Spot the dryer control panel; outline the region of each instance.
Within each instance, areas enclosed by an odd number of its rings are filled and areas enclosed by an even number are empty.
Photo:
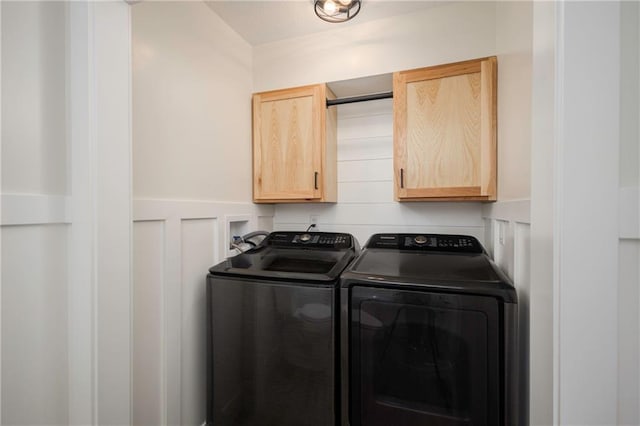
[[[475,237],[462,235],[428,234],[375,234],[369,240],[364,248],[376,248],[402,250],[439,251],[469,253],[484,253],[483,247]]]

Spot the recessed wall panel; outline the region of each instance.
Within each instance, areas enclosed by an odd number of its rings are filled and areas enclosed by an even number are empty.
[[[132,375],[133,379],[132,394],[133,424],[137,426],[154,426],[162,424],[163,396],[163,361],[164,309],[163,300],[165,280],[164,267],[164,221],[133,222],[133,312]]]
[[[2,418],[0,423],[4,425],[64,425],[68,423],[68,360],[67,341],[68,337],[67,308],[67,225],[39,225],[2,227],[2,256],[1,260],[2,290],[1,314],[2,318],[1,348],[2,352]]]
[[[191,219],[181,221],[181,274],[182,292],[181,359],[181,425],[200,425],[204,423],[206,414],[205,398],[206,384],[206,360],[205,356],[206,330],[206,311],[205,286],[208,269],[215,263],[215,252],[217,224],[217,219]]]
[[[67,150],[66,47],[67,3],[54,1],[31,1],[2,2],[1,44],[2,60],[2,192],[29,193],[67,194]]]

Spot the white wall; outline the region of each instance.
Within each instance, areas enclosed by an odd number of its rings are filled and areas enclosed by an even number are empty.
[[[2,372],[1,420],[3,424],[127,424],[129,420],[129,389],[130,197],[130,112],[129,91],[130,61],[129,6],[125,3],[3,2],[0,6],[2,13],[2,231],[2,333],[1,338]]]
[[[491,2],[465,2],[454,4],[447,4],[406,15],[372,21],[306,36],[255,46],[253,60],[254,92],[314,83],[336,81],[487,56],[495,54],[495,41],[496,4]]]
[[[498,58],[498,195],[499,201],[529,199],[531,191],[531,166],[530,162],[531,148],[531,99],[533,15],[532,1],[503,1],[496,4],[496,51]]]
[[[252,68],[251,47],[202,2],[141,2],[133,6],[133,225],[133,396],[133,423],[137,425],[201,425],[205,420],[205,279],[208,268],[230,254],[228,243],[232,234],[272,228],[273,207],[251,204],[251,114]]]
[[[141,198],[216,200],[246,202],[251,199],[251,114],[252,72],[251,47],[202,2],[141,2],[133,6],[133,54],[134,158],[133,179],[134,197]]]

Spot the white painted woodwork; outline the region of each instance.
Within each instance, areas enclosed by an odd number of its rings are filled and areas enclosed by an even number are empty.
[[[617,420],[619,424],[640,424],[640,239],[640,29],[640,5],[636,2],[621,2],[620,7],[621,19],[620,108],[620,169],[619,216],[620,243],[619,248],[618,321],[618,395]]]
[[[133,305],[133,313],[147,309],[161,316],[148,332],[160,338],[161,347],[149,361],[154,364],[159,361],[161,370],[149,376],[143,365],[133,366],[133,382],[150,391],[134,394],[134,406],[137,398],[148,398],[149,404],[144,410],[134,410],[133,424],[142,424],[148,419],[160,419],[160,425],[200,425],[205,421],[203,387],[205,365],[202,350],[204,340],[203,281],[208,268],[229,254],[226,217],[249,217],[248,230],[271,229],[273,210],[270,206],[257,207],[250,203],[252,190],[251,120],[252,68],[252,48],[202,2],[137,2],[132,6],[133,100],[133,212],[134,228],[153,222],[153,233],[137,235],[133,249],[133,261],[136,270],[148,271],[134,279],[134,287],[142,298],[149,296],[155,305]],[[160,286],[156,274],[162,271],[162,298],[159,302],[151,293]],[[155,247],[161,231],[162,247]],[[159,382],[163,384],[160,389],[150,390]],[[157,259],[158,250],[163,251],[162,259]]]
[[[66,266],[68,225],[36,225],[32,226],[2,226],[2,303],[1,307],[2,323],[2,425],[33,425],[37,424],[58,425],[68,424],[68,402],[67,383],[69,370],[67,344],[67,270]]]
[[[54,195],[18,194],[2,194],[2,224],[7,225],[20,225],[29,224],[31,225],[53,223],[71,223],[71,210],[70,205],[72,201],[71,197],[67,196]]]
[[[133,224],[133,247],[134,251],[133,264],[133,288],[132,305],[134,306],[132,322],[132,423],[136,425],[162,425],[167,423],[162,410],[164,391],[166,385],[163,370],[164,331],[163,322],[163,312],[166,284],[164,267],[164,247],[165,237],[163,221],[140,221]]]
[[[617,337],[618,341],[617,392],[617,414],[618,424],[627,425],[632,425],[640,423],[640,375],[640,238],[633,239],[621,239],[619,246],[619,271],[617,315],[618,329]]]
[[[217,219],[186,219],[181,222],[181,281],[180,292],[182,305],[181,310],[181,387],[180,391],[181,405],[180,425],[199,425],[203,420],[203,414],[206,410],[206,376],[203,372],[203,367],[206,363],[206,328],[202,325],[206,324],[206,299],[205,294],[206,272],[216,261],[216,243],[218,228]]]
[[[72,196],[66,204],[65,217],[75,216],[69,231],[69,245],[67,262],[69,274],[68,310],[69,332],[68,340],[69,354],[69,364],[74,366],[69,372],[69,425],[91,424],[95,422],[96,411],[95,328],[95,304],[96,286],[94,258],[95,254],[95,201],[96,197],[94,177],[96,157],[91,153],[95,151],[95,139],[92,132],[95,114],[93,109],[92,80],[92,30],[89,4],[77,2],[69,4],[69,27],[67,36],[68,52],[69,140],[70,156],[69,173]]]
[[[519,419],[522,424],[529,424],[529,403],[530,393],[528,388],[530,372],[530,319],[531,303],[530,298],[532,284],[530,280],[531,235],[530,204],[529,200],[512,200],[488,205],[483,208],[483,216],[485,220],[485,247],[498,266],[512,279],[516,288],[518,297],[518,321],[519,325],[518,336],[518,362],[520,367],[519,400]]]
[[[130,397],[129,296],[130,288],[130,168],[129,7],[125,2],[91,3],[10,2],[2,4],[2,180],[2,304],[2,424],[129,424]]]
[[[559,410],[557,421],[563,424],[600,425],[617,423],[618,351],[618,322],[616,313],[618,306],[618,216],[620,108],[620,90],[611,90],[611,84],[618,88],[620,76],[620,2],[603,2],[599,3],[564,3],[558,5],[560,24],[557,72],[557,151],[555,159],[559,165],[555,181],[555,216],[557,227],[554,232],[559,263],[556,272],[558,291],[558,316],[556,324],[559,339],[558,356],[559,392],[558,396]],[[592,102],[585,102],[584,95],[587,91]]]
[[[558,396],[556,392],[557,376],[555,352],[556,338],[554,327],[556,310],[554,304],[554,266],[555,258],[554,235],[554,178],[557,172],[554,162],[555,152],[554,116],[555,112],[555,81],[556,5],[549,2],[533,2],[533,56],[532,60],[531,171],[531,227],[530,231],[531,245],[530,340],[530,425],[553,425]]]
[[[640,424],[640,239],[640,29],[640,5],[636,2],[624,2],[620,4],[621,16],[621,42],[620,97],[620,163],[619,224],[620,239],[619,252],[618,317],[618,395],[617,420],[619,424]]]
[[[388,158],[374,160],[365,159],[348,161],[343,161],[338,164],[338,178],[340,183],[352,183],[363,182],[388,181],[393,178],[393,164],[392,160]]]
[[[69,222],[66,208],[68,188],[67,171],[68,166],[66,72],[67,54],[66,50],[67,6],[63,3],[33,2],[4,2],[0,5],[1,61],[1,162],[0,241],[0,276],[0,358],[1,362],[0,423],[20,425],[45,424],[60,425],[69,423],[69,362],[67,307],[68,284],[67,253]]]
[[[205,419],[204,381],[205,361],[205,280],[208,268],[219,262],[229,254],[227,237],[229,222],[240,219],[246,220],[248,231],[259,229],[270,231],[272,227],[273,206],[267,205],[256,205],[252,203],[235,203],[171,200],[152,200],[136,199],[133,205],[134,234],[133,247],[134,281],[134,315],[133,406],[133,425],[150,425],[201,425]]]
[[[97,285],[95,312],[96,316],[97,420],[99,424],[129,424],[131,420],[131,267],[131,181],[131,61],[130,6],[124,2],[96,2],[89,5],[93,10],[93,33],[95,97],[95,151],[90,154],[95,155],[94,188],[96,196],[95,215],[95,270]]]

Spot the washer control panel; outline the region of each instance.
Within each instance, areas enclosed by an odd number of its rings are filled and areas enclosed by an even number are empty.
[[[282,247],[288,247],[292,248],[297,247],[322,248],[347,249],[353,246],[352,236],[348,234],[336,233],[312,232],[273,232],[265,240],[266,245]]]
[[[452,252],[475,253],[484,253],[483,248],[475,237],[462,235],[426,234],[375,234],[368,241],[366,248],[383,248],[401,250],[443,251]]]

